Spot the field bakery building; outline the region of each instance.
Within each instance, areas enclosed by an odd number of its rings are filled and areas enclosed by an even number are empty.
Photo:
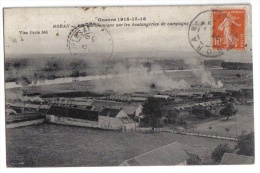
[[[47,113],[46,114],[46,120],[49,122],[58,124],[71,125],[77,126],[88,127],[98,128],[98,112],[96,111],[86,109],[78,108],[63,106],[51,106],[51,107]]]
[[[134,130],[136,129],[137,125],[137,123],[128,116],[123,109],[116,109],[108,108],[104,108],[99,114],[98,119],[99,127],[103,129],[122,129],[123,131]]]
[[[137,123],[128,116],[123,109],[105,108],[99,113],[98,111],[90,110],[86,109],[78,108],[63,106],[52,106],[46,114],[46,120],[49,122],[59,124],[70,125],[86,127],[99,128],[103,129],[120,130],[126,131],[131,130],[135,130],[137,126]]]

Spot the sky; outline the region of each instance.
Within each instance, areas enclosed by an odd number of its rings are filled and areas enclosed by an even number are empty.
[[[198,54],[190,45],[188,35],[189,25],[179,26],[167,26],[167,23],[178,22],[189,24],[199,13],[212,8],[208,6],[176,6],[174,7],[119,7],[97,8],[84,9],[80,8],[13,8],[4,10],[4,30],[5,54],[62,54],[71,53],[71,51],[67,46],[67,39],[72,29],[72,26],[88,22],[97,22],[101,24],[125,24],[140,23],[140,21],[112,22],[98,22],[98,18],[107,19],[130,18],[134,17],[141,18],[146,17],[145,23],[166,23],[166,26],[152,26],[146,27],[142,26],[118,27],[107,27],[102,33],[101,28],[90,28],[90,31],[94,37],[95,43],[82,40],[77,47],[76,53],[98,53],[102,52],[106,53],[106,57],[110,56],[115,57],[119,53],[128,57],[141,55],[142,56],[174,56],[186,58],[190,56],[209,59]],[[218,57],[220,59],[227,59],[233,61],[239,61],[248,62],[252,61],[251,56],[251,50],[252,46],[251,42],[251,11],[250,6],[245,6],[248,9],[246,31],[246,35],[247,49],[243,51],[229,51]],[[48,34],[31,34],[30,31],[48,31]],[[53,25],[69,25],[69,28],[53,28]],[[28,32],[29,34],[21,34],[20,31]]]

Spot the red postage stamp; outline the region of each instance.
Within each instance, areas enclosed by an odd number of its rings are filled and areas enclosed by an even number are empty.
[[[213,37],[212,44],[213,50],[245,50],[245,10],[243,9],[217,9],[212,11],[213,23],[213,30],[212,28],[213,34],[212,32]]]

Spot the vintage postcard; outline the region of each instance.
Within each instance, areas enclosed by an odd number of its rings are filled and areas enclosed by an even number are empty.
[[[251,5],[220,5],[216,6],[171,6],[115,7],[24,8],[4,8],[4,35],[5,109],[6,139],[6,167],[79,167],[128,166],[221,165],[251,165],[255,163],[253,93],[252,30]]]

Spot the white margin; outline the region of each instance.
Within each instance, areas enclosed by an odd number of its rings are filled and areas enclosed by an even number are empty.
[[[1,44],[0,53],[1,57],[0,61],[1,67],[0,76],[2,82],[0,86],[1,93],[0,126],[0,173],[11,173],[15,172],[24,173],[43,173],[50,172],[61,173],[82,172],[123,173],[133,172],[138,173],[140,172],[145,173],[147,172],[152,173],[168,172],[185,173],[225,173],[260,173],[259,146],[260,146],[259,141],[260,136],[259,129],[260,103],[259,99],[260,93],[260,76],[259,36],[260,4],[259,0],[173,0],[169,1],[163,0],[125,0],[127,1],[119,0],[113,0],[109,1],[103,0],[97,0],[93,1],[89,0],[73,0],[75,1],[67,0],[25,0],[1,0],[0,3],[1,8],[0,19],[1,19],[0,26],[0,40]],[[125,168],[121,167],[105,167],[69,168],[6,168],[5,139],[5,123],[4,118],[5,114],[4,109],[4,63],[3,40],[3,8],[10,7],[56,7],[79,6],[123,6],[130,5],[128,6],[157,5],[212,5],[215,4],[252,4],[252,23],[253,35],[253,64],[254,68],[253,72],[254,80],[254,101],[255,133],[256,142],[255,147],[255,151],[256,155],[255,160],[255,165],[251,166],[199,166],[193,166],[155,167],[129,167]]]

